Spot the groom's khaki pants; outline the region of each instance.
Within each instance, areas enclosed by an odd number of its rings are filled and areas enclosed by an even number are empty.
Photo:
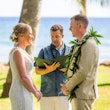
[[[84,100],[80,99],[74,98],[71,103],[72,105],[72,110],[92,110],[93,102],[94,104],[94,99],[82,99]]]
[[[66,96],[57,96],[55,97],[42,97],[40,103],[40,110],[71,110],[69,109],[70,105],[68,99]]]

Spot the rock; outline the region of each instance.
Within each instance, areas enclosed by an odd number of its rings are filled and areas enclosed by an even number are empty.
[[[98,65],[109,66],[110,66],[110,61],[105,61],[101,63]]]

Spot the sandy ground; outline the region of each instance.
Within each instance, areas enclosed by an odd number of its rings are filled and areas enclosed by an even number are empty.
[[[4,63],[0,62],[0,69],[4,68],[5,66],[9,66],[9,64],[8,63]]]
[[[106,61],[105,61],[99,64],[99,65],[110,66],[110,60]],[[8,63],[0,62],[0,69],[4,68],[5,66],[9,66],[9,64]]]

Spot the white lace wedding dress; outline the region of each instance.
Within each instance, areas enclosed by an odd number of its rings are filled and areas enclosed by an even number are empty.
[[[13,59],[13,53],[17,50],[19,49],[22,53],[23,56],[25,60],[26,70],[27,68],[27,74],[30,79],[32,78],[32,74],[31,74],[32,72],[33,62],[31,58],[27,53],[26,51],[21,49],[17,47],[16,47],[11,51],[10,56],[10,64],[12,72],[12,82],[11,87],[9,92],[9,96],[11,101],[11,106],[12,110],[33,110],[33,101],[31,93],[25,88],[21,81],[15,65],[15,63]]]

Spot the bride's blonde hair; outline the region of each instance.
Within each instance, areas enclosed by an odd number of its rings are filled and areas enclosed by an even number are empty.
[[[23,36],[28,30],[30,27],[30,25],[23,23],[18,23],[13,29],[13,31],[11,35],[10,34],[10,38],[13,42],[17,43],[18,42],[18,38],[19,36]]]

